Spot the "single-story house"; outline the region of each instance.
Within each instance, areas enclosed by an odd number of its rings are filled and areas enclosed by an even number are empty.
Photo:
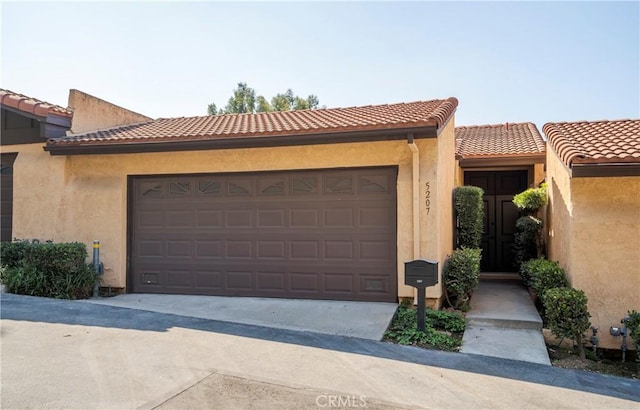
[[[547,152],[547,178],[550,201],[547,210],[549,260],[557,260],[567,272],[573,287],[583,290],[587,296],[592,325],[600,329],[599,336],[602,348],[620,348],[621,339],[610,337],[609,326],[621,326],[620,322],[629,310],[639,310],[640,306],[640,120],[633,120],[549,123],[543,126],[550,148]]]
[[[59,241],[101,242],[101,258],[105,265],[104,284],[131,292],[274,297],[397,302],[399,298],[414,298],[414,288],[404,285],[404,262],[422,257],[440,262],[440,269],[453,246],[452,195],[456,180],[454,116],[458,101],[453,98],[397,104],[300,111],[152,119],[73,89],[64,117],[72,115],[69,134],[20,143],[2,141],[2,154],[13,155],[13,220],[11,237],[48,239]],[[4,90],[2,108],[28,119],[33,114],[3,102],[13,99],[35,100]],[[428,303],[438,306],[443,296],[441,284],[427,289]]]
[[[481,271],[486,272],[515,272],[512,247],[514,241],[513,232],[518,215],[518,210],[512,202],[513,196],[531,187],[538,186],[545,178],[544,168],[546,144],[535,124],[527,122],[490,125],[455,127],[456,139],[457,185],[471,185],[481,187],[484,191],[484,234],[482,240],[482,251]]]

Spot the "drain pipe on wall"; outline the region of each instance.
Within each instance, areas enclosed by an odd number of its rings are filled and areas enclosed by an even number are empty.
[[[408,146],[412,153],[412,186],[413,204],[412,208],[413,220],[413,258],[415,260],[420,258],[420,240],[421,240],[419,227],[420,223],[420,203],[419,201],[420,197],[419,193],[420,188],[419,171],[419,150],[414,141],[414,133],[408,133],[407,138]],[[417,297],[417,289],[414,287],[414,305],[418,304]]]

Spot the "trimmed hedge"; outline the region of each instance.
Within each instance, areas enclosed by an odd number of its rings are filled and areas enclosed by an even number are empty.
[[[513,248],[516,267],[518,267],[524,262],[531,259],[539,257],[541,244],[539,243],[543,226],[543,222],[539,219],[529,215],[530,216],[524,216],[517,219],[514,231],[514,243]]]
[[[568,287],[569,285],[564,269],[561,268],[558,262],[540,258],[530,260],[522,264],[520,271],[526,284],[531,287],[535,294],[543,300],[546,291],[553,288]]]
[[[581,359],[585,359],[585,354],[583,344],[583,333],[588,330],[591,325],[589,319],[590,315],[587,308],[587,297],[583,291],[567,287],[559,287],[547,290],[543,297],[543,301],[549,327],[553,334],[561,338],[568,337],[576,342]]]
[[[547,202],[547,189],[546,184],[543,183],[539,188],[530,188],[514,196],[512,201],[524,215],[532,215],[538,212]]]
[[[483,220],[484,216],[483,199],[484,192],[481,188],[473,186],[461,186],[454,189],[454,197],[455,211],[458,222],[458,247],[463,248],[480,248],[483,231]]]
[[[477,287],[479,280],[481,253],[480,249],[465,248],[454,250],[450,257],[446,260],[443,270],[443,283],[445,288],[447,300],[450,305],[456,309],[466,309],[473,292]]]
[[[88,265],[85,261],[88,256],[86,246],[81,243],[41,243],[37,241],[22,241],[18,242],[0,242],[0,255],[4,268],[0,280],[5,284],[7,292],[26,295],[70,299],[86,298],[91,295],[97,276],[92,266]]]

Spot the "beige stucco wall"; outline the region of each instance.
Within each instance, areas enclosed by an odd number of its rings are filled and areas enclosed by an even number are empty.
[[[60,156],[51,156],[38,145],[25,147],[16,160],[14,171],[14,237],[52,239],[56,241],[82,241],[89,247],[94,239],[101,240],[101,258],[105,265],[105,284],[118,287],[126,287],[127,247],[127,176],[133,175],[259,171],[276,170],[398,165],[397,197],[398,233],[397,239],[398,285],[400,297],[413,297],[413,289],[404,285],[404,262],[413,259],[411,154],[406,141],[385,141],[381,142],[270,148],[135,154]],[[430,181],[433,206],[427,216],[425,206],[425,185],[421,182],[421,256],[442,262],[451,244],[451,206],[450,197],[454,182],[453,141],[453,120],[437,139],[416,139],[421,158],[420,173],[421,181]],[[442,292],[440,285],[429,289],[428,298],[440,299]],[[451,165],[438,165],[438,158],[442,158]],[[444,240],[448,243],[439,245]]]
[[[559,261],[561,265],[568,272],[569,278],[571,275],[569,267],[571,259],[571,238],[573,215],[573,206],[571,201],[570,180],[568,171],[552,149],[547,152],[547,181],[548,203],[546,210],[546,215],[545,222],[547,229],[547,259]]]
[[[567,271],[573,287],[583,290],[587,296],[592,325],[600,329],[600,346],[606,348],[620,348],[621,338],[611,337],[608,332],[609,326],[620,326],[620,321],[630,309],[640,309],[640,208],[637,203],[640,193],[640,177],[608,177],[570,178],[567,170],[552,151],[548,156],[548,170],[549,190],[552,200],[549,209],[549,258],[559,262]]]
[[[73,110],[71,133],[80,133],[113,127],[149,121],[151,118],[145,116],[118,106],[78,90],[73,89],[69,91],[68,107]]]
[[[52,157],[43,150],[43,143],[31,144],[2,146],[2,152],[14,152],[18,153],[14,163],[13,188],[13,216],[12,229],[14,238],[25,239],[34,239],[59,241],[64,239],[62,222],[60,218],[65,204],[64,189],[67,178],[65,170],[67,161],[66,157]]]
[[[455,155],[455,118],[452,118],[438,138],[438,155],[440,159],[437,163],[437,194],[435,198],[431,198],[430,205],[430,215],[436,219],[436,225],[427,225],[422,229],[427,231],[435,229],[439,236],[438,241],[438,251],[436,260],[440,260],[440,275],[442,275],[442,271],[446,258],[453,252],[453,231],[454,227],[453,214],[453,191],[456,185],[457,173],[457,161],[454,161]],[[426,206],[426,198],[423,202]],[[439,301],[437,307],[439,307],[441,301]],[[442,276],[440,276],[440,282],[442,281]],[[428,292],[426,296],[431,296]],[[434,298],[439,295],[433,295]]]

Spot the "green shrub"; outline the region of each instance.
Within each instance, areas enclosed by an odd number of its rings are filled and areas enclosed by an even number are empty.
[[[531,259],[540,257],[542,253],[542,248],[541,233],[543,225],[541,220],[532,216],[524,216],[517,219],[514,231],[514,243],[513,247],[514,255],[514,259],[517,269],[524,262]]]
[[[468,307],[469,300],[473,291],[477,287],[479,280],[480,265],[481,253],[481,249],[464,248],[455,250],[445,263],[443,271],[443,282],[448,303],[455,308],[459,309]]]
[[[0,242],[0,264],[8,268],[14,268],[20,265],[21,261],[24,257],[26,249],[30,245],[29,241],[18,240],[13,242]]]
[[[457,233],[458,247],[463,248],[480,248],[483,231],[483,221],[484,217],[483,202],[483,198],[484,192],[481,188],[473,186],[461,186],[454,189],[454,197],[455,211],[458,223]]]
[[[8,264],[2,275],[1,281],[5,284],[7,292],[27,295],[71,299],[85,298],[91,295],[97,276],[92,266],[86,264],[87,252],[85,245],[81,243],[55,243],[21,242],[21,244],[12,249],[18,249],[21,256],[15,260],[11,260],[12,268]]]
[[[628,312],[628,317],[624,319],[624,324],[628,330],[628,334],[634,341],[636,345],[636,357],[640,362],[640,353],[638,352],[640,349],[640,313],[634,310]]]
[[[547,202],[547,189],[546,184],[543,183],[539,188],[530,188],[514,196],[512,201],[524,215],[532,215],[538,212]]]
[[[553,288],[566,287],[569,285],[564,269],[560,267],[558,262],[540,258],[527,261],[522,265],[521,272],[526,271],[525,276],[529,277],[528,284],[536,295],[542,299],[543,299],[546,291]]]
[[[455,324],[449,326],[460,328],[460,318],[462,318],[462,330],[458,331],[444,329],[439,322],[428,319],[434,316],[445,317],[433,312],[442,312],[428,309],[426,311],[425,332],[417,330],[417,317],[416,310],[410,307],[409,304],[403,303],[398,308],[397,314],[390,326],[384,335],[384,340],[404,345],[411,345],[442,350],[455,351],[461,346],[461,334],[464,330],[464,319],[460,316],[454,318],[455,314],[448,312],[443,312],[445,314],[450,313]],[[458,334],[458,336],[450,335],[442,331],[447,331]]]
[[[591,325],[589,319],[590,315],[587,308],[587,297],[583,291],[567,287],[559,287],[547,290],[543,297],[543,301],[549,327],[553,334],[561,338],[567,337],[573,340],[578,347],[578,351],[581,359],[585,359],[585,354],[583,344],[583,333],[588,330]]]

